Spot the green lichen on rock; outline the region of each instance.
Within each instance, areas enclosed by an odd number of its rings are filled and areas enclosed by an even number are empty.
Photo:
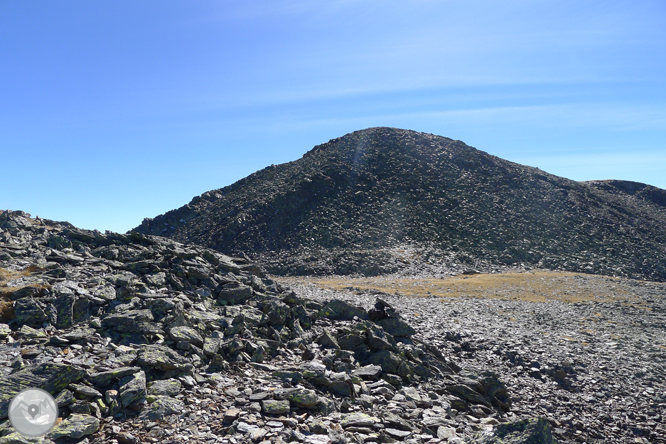
[[[382,421],[378,418],[361,412],[357,412],[346,416],[342,419],[341,424],[343,428],[352,427],[371,427],[375,424]]]
[[[142,401],[146,395],[146,377],[145,372],[141,371],[133,375],[124,377],[120,381],[119,393],[122,406],[126,407],[138,401]]]
[[[179,326],[169,329],[169,336],[175,341],[183,341],[191,343],[199,347],[202,347],[204,342],[202,336],[193,328],[186,326]]]
[[[86,374],[84,370],[78,369],[72,366],[58,363],[43,363],[38,365],[27,367],[17,372],[7,376],[0,377],[0,419],[6,418],[8,414],[8,406],[14,396],[24,389],[32,387],[41,389],[53,394],[57,394],[64,389],[71,383],[81,380]]]
[[[139,419],[153,421],[158,420],[170,415],[182,413],[186,405],[181,400],[166,396],[158,396],[149,404],[144,408],[139,416]]]
[[[332,300],[324,307],[319,311],[319,316],[335,320],[352,320],[355,316],[359,319],[367,320],[369,318],[367,312],[361,308],[355,307],[346,302],[339,300]]]
[[[409,337],[415,334],[417,332],[409,324],[402,320],[397,318],[391,317],[386,318],[374,321],[379,325],[388,333],[393,336],[398,337]]]
[[[367,359],[370,364],[374,364],[380,366],[383,372],[397,374],[400,367],[403,361],[399,355],[395,353],[388,350],[382,350],[373,354]]]
[[[165,371],[173,370],[186,371],[190,371],[194,366],[185,358],[169,348],[164,346],[156,345],[145,345],[140,350],[138,354],[136,363],[140,366],[145,367],[149,367]]]
[[[140,371],[140,367],[122,367],[106,371],[93,373],[89,375],[86,379],[94,385],[103,387],[109,384],[113,381],[120,378],[134,374]]]
[[[267,415],[284,415],[289,414],[290,410],[290,402],[287,400],[264,400],[260,402],[262,407],[262,412]]]
[[[490,431],[477,435],[475,444],[555,444],[551,433],[550,426],[546,419],[542,418],[529,418],[514,422],[499,424]]]
[[[94,433],[99,430],[100,424],[100,420],[94,416],[83,414],[71,414],[68,418],[57,424],[47,436],[52,439],[68,438],[71,439],[78,439]]]
[[[312,409],[316,408],[320,401],[320,397],[315,391],[306,389],[299,389],[291,394],[289,397],[289,400],[294,406],[308,409]]]
[[[182,385],[180,381],[174,378],[166,380],[158,380],[153,382],[149,384],[147,391],[149,394],[157,396],[175,396],[181,391]]]
[[[163,330],[154,323],[154,317],[151,310],[146,309],[142,310],[132,310],[120,313],[110,313],[102,318],[102,326],[109,329],[114,330],[120,333],[164,334]]]
[[[34,438],[30,438],[26,437],[18,432],[14,432],[0,437],[0,444],[50,444],[53,442],[42,437]]]

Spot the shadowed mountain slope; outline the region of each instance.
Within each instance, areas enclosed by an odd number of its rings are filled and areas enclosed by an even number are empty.
[[[456,264],[509,265],[519,264],[664,281],[666,276],[666,191],[648,185],[622,181],[577,182],[546,173],[538,169],[513,163],[444,137],[393,128],[372,128],[351,133],[313,148],[297,161],[265,168],[225,188],[206,192],[182,207],[152,219],[145,219],[135,232],[165,236],[210,247],[227,254],[247,253],[275,274],[350,273],[377,274],[427,268],[431,270]]]

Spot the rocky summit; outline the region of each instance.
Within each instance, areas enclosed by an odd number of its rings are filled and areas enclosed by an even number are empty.
[[[392,304],[379,297],[366,307],[336,299],[308,299],[270,279],[247,259],[230,257],[209,249],[138,233],[120,234],[81,230],[69,224],[34,218],[23,212],[0,211],[0,443],[233,443],[301,442],[306,443],[382,442],[441,443],[552,442],[551,426],[545,418],[512,412],[512,395],[498,373],[465,369],[456,356],[417,338],[416,331]],[[30,440],[15,432],[7,419],[9,403],[17,393],[28,386],[48,391],[58,403],[59,421],[46,436]]]
[[[536,267],[662,281],[666,278],[666,191],[648,185],[623,181],[577,182],[495,157],[458,141],[439,136],[391,128],[369,128],[316,146],[297,161],[265,168],[229,186],[204,193],[183,207],[144,221],[134,232],[169,237],[179,241],[203,245],[234,256],[246,253],[276,275],[335,274],[448,274],[457,268],[498,269],[505,267]]]

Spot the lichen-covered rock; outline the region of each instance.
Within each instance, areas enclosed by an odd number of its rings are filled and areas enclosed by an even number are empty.
[[[345,332],[336,336],[337,342],[342,349],[352,351],[362,344],[366,342],[366,335],[361,331],[353,331],[349,332]]]
[[[375,321],[375,322],[383,328],[386,332],[395,337],[409,337],[415,334],[417,332],[409,324],[402,320],[394,317],[388,317]]]
[[[0,323],[0,339],[4,339],[8,337],[9,336],[11,332],[11,328],[7,324],[3,323]]]
[[[356,427],[371,427],[382,421],[378,418],[361,412],[351,414],[347,415],[342,419],[341,424],[343,428]]]
[[[291,311],[290,307],[286,304],[281,302],[273,301],[263,307],[263,311],[267,314],[269,319],[269,323],[273,326],[281,326],[287,324],[289,319],[291,315]]]
[[[136,362],[137,365],[144,367],[148,367],[164,371],[176,370],[183,371],[190,371],[193,367],[190,361],[179,354],[175,351],[165,346],[151,344],[153,345],[145,345],[139,350]]]
[[[170,415],[183,413],[185,405],[181,400],[166,396],[159,396],[150,403],[144,407],[139,416],[140,419],[154,421],[158,420]]]
[[[549,423],[545,418],[530,418],[508,423],[503,423],[496,426],[491,430],[478,435],[475,444],[554,444]]]
[[[37,328],[42,327],[43,324],[51,320],[47,314],[47,308],[45,304],[38,302],[34,297],[26,297],[16,301],[14,307],[16,321],[18,325],[26,325]]]
[[[78,395],[85,397],[91,398],[98,397],[102,397],[102,395],[99,391],[94,388],[84,384],[71,383],[73,384],[69,384],[68,388],[75,392]]]
[[[141,370],[140,367],[120,367],[115,369],[99,372],[90,373],[90,374],[86,376],[86,379],[95,386],[104,387],[110,384],[111,382],[124,377],[135,374]]]
[[[322,347],[326,348],[339,349],[341,348],[335,336],[328,329],[324,329],[317,341]]]
[[[73,293],[66,294],[59,294],[55,300],[52,303],[57,312],[57,320],[55,326],[58,328],[67,328],[72,326],[73,322],[73,309],[77,298]]]
[[[28,438],[18,432],[14,432],[6,435],[0,436],[0,444],[53,444],[53,441],[47,438]]]
[[[141,371],[129,376],[123,377],[119,382],[119,394],[122,406],[127,407],[135,402],[142,401],[146,396],[146,377],[145,372]]]
[[[285,415],[289,414],[290,410],[290,402],[287,400],[261,400],[262,413],[269,415]]]
[[[248,286],[243,285],[233,288],[224,288],[220,290],[217,297],[219,301],[223,301],[228,304],[240,304],[252,297],[252,288]]]
[[[403,360],[399,355],[391,351],[387,350],[382,350],[373,354],[368,357],[368,363],[380,366],[383,372],[397,374],[401,364],[402,364]]]
[[[193,328],[186,326],[177,326],[169,329],[169,336],[175,341],[184,341],[195,345],[199,347],[203,346],[204,341],[201,335]]]
[[[298,389],[289,395],[288,400],[296,407],[304,408],[309,409],[313,409],[317,407],[321,400],[319,395],[315,391],[306,389]]]
[[[58,439],[62,438],[77,439],[93,434],[99,430],[100,424],[100,420],[93,416],[85,414],[73,414],[55,426],[47,436],[52,439]]]
[[[15,373],[5,376],[0,376],[0,419],[6,418],[9,404],[15,395],[25,388],[30,387],[39,388],[53,394],[57,394],[64,389],[71,383],[81,380],[86,375],[85,371],[66,364],[54,363],[44,363],[34,366],[30,366],[20,370]]]
[[[159,380],[152,382],[148,385],[147,392],[148,394],[158,396],[168,396],[173,397],[177,395],[180,391],[182,387],[181,382],[176,379],[171,378],[166,380]]]
[[[154,323],[154,317],[151,310],[145,309],[141,310],[134,310],[118,313],[110,313],[101,319],[103,327],[114,330],[120,333],[162,334],[164,333],[163,329]]]
[[[348,303],[340,300],[332,300],[319,311],[320,316],[335,320],[352,320],[355,316],[359,319],[365,320],[369,319],[367,311],[361,308],[355,307]]]

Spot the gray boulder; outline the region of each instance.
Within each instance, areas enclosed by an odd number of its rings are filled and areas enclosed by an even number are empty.
[[[340,300],[332,300],[321,309],[319,313],[320,316],[335,320],[353,320],[354,316],[365,321],[369,319],[368,313],[362,308],[355,307],[348,303]]]
[[[81,380],[86,374],[84,370],[78,369],[70,365],[54,363],[43,363],[38,365],[28,367],[10,375],[0,377],[0,419],[6,418],[8,414],[8,407],[13,397],[26,387],[32,387],[39,388],[53,394],[58,394],[70,384]]]
[[[545,418],[531,418],[513,422],[500,424],[496,426],[490,431],[484,432],[477,436],[475,443],[478,444],[552,444],[554,443],[549,424]]]

